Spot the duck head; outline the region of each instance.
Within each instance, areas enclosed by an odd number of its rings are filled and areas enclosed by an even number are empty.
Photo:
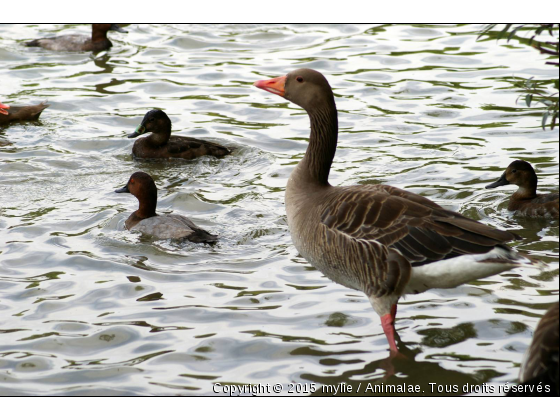
[[[149,132],[158,133],[171,132],[171,121],[165,112],[161,110],[154,109],[146,113],[141,123],[134,132],[128,135],[128,138],[134,138],[142,134]]]
[[[9,105],[5,105],[1,103],[0,104],[0,114],[4,115],[8,115],[8,111],[7,111],[10,107]]]
[[[334,103],[334,97],[332,89],[324,76],[315,70],[305,68],[295,70],[283,76],[267,80],[261,80],[254,83],[256,87],[283,97],[301,107],[309,112],[323,108],[326,103],[331,107]]]
[[[514,184],[527,191],[536,191],[537,183],[537,176],[532,166],[528,162],[521,160],[517,160],[512,162],[497,181],[486,186],[486,189],[494,188],[505,185]]]
[[[114,191],[117,193],[130,193],[138,199],[139,203],[139,209],[136,213],[138,217],[143,218],[151,217],[156,215],[155,211],[157,203],[157,188],[154,181],[151,176],[144,172],[139,171],[132,174],[125,186]]]

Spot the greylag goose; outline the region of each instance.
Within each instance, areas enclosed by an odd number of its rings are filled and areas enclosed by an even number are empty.
[[[152,236],[157,239],[175,239],[186,240],[197,243],[214,243],[218,240],[218,236],[213,235],[197,226],[189,219],[180,215],[156,215],[157,195],[157,188],[151,176],[143,172],[135,172],[130,178],[126,186],[114,191],[117,193],[130,193],[138,199],[139,203],[139,209],[132,213],[125,222],[126,229],[138,231],[144,234]]]
[[[150,135],[142,137],[136,140],[133,146],[132,152],[134,157],[145,159],[165,159],[169,158],[192,159],[202,156],[209,155],[217,157],[222,157],[230,153],[229,149],[218,144],[203,140],[190,137],[171,135],[172,126],[171,121],[166,113],[161,110],[155,109],[146,113],[141,123],[134,132],[128,135],[128,138],[134,138],[145,133],[151,133]]]
[[[254,82],[256,87],[283,97],[307,111],[311,125],[309,144],[304,157],[294,169],[288,181],[285,194],[285,204],[289,228],[295,247],[306,260],[330,279],[347,287],[364,292],[379,316],[392,352],[398,352],[394,337],[395,332],[394,323],[398,299],[404,294],[420,293],[432,288],[452,288],[473,280],[496,274],[528,261],[503,243],[520,238],[512,233],[492,228],[441,207],[425,197],[387,185],[330,186],[328,177],[337,146],[338,126],[337,111],[331,87],[322,74],[310,69],[299,69],[277,78]]]
[[[11,106],[0,103],[0,125],[8,124],[14,122],[33,121],[38,119],[43,110],[50,106],[48,104],[44,102],[36,105],[22,106]]]
[[[508,206],[508,210],[516,212],[519,216],[538,217],[544,217],[559,218],[559,193],[537,194],[537,185],[538,181],[536,173],[530,163],[522,160],[516,160],[509,165],[506,170],[498,180],[486,186],[486,189],[494,188],[505,185],[514,184],[520,188],[511,196]]]
[[[519,379],[519,385],[513,385],[507,396],[560,396],[559,379],[559,303],[555,302],[549,309],[539,322],[533,336],[533,340],[525,356],[520,370]]]
[[[25,43],[26,46],[33,47],[39,47],[50,50],[57,51],[77,52],[88,51],[93,51],[94,53],[108,49],[113,45],[107,36],[108,31],[114,31],[126,33],[126,31],[116,24],[92,24],[92,33],[91,37],[84,35],[66,35],[48,38],[36,39]]]

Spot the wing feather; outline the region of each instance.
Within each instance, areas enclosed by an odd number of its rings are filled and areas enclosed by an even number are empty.
[[[517,238],[515,234],[498,230],[467,218],[458,213],[444,209],[427,198],[393,187],[381,185],[361,186],[339,188],[332,202],[329,202],[321,216],[321,220],[326,230],[326,237],[329,242],[334,242],[341,246],[357,241],[361,244],[352,250],[358,252],[370,272],[364,273],[361,280],[364,287],[374,289],[376,296],[402,291],[410,279],[411,267],[466,254],[486,253],[495,247]],[[382,250],[387,260],[372,259],[372,255],[378,255]]]

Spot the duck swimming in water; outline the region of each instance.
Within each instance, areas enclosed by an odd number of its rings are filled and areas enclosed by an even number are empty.
[[[516,160],[511,163],[503,174],[497,181],[486,186],[485,188],[489,189],[507,185],[514,184],[520,188],[511,196],[508,206],[508,210],[516,212],[517,215],[539,218],[559,218],[559,193],[537,194],[537,188],[538,178],[531,164],[523,160]]]
[[[7,105],[0,103],[0,125],[5,125],[14,122],[34,121],[38,119],[43,110],[50,106],[45,102],[36,105],[22,106]]]
[[[84,35],[64,35],[55,37],[36,39],[25,43],[26,46],[35,47],[39,47],[50,50],[57,51],[79,52],[90,51],[97,52],[109,49],[113,45],[107,36],[108,31],[114,31],[126,33],[126,31],[116,24],[92,24],[92,33],[91,37]]]
[[[157,188],[154,181],[151,176],[144,172],[135,172],[130,178],[126,186],[114,191],[117,193],[130,193],[138,199],[139,203],[139,209],[132,213],[125,222],[126,229],[133,231],[138,231],[144,234],[152,236],[157,239],[175,239],[186,240],[197,243],[207,243],[211,244],[217,242],[218,237],[195,225],[192,221],[185,217],[180,215],[160,215],[156,214],[157,199]]]
[[[142,137],[135,141],[132,151],[134,157],[145,159],[166,159],[170,158],[193,159],[202,156],[209,155],[217,157],[222,157],[232,152],[225,147],[215,143],[190,137],[171,135],[172,126],[171,121],[165,112],[161,110],[155,109],[146,113],[140,125],[127,137],[134,138],[145,133],[151,133],[150,135]]]

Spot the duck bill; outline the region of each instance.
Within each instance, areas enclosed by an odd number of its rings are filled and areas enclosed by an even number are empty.
[[[146,132],[146,127],[141,124],[140,124],[133,133],[130,134],[126,137],[130,138],[134,138]]]
[[[500,178],[495,182],[490,184],[485,187],[487,189],[495,188],[501,186],[508,185],[511,183],[507,180],[506,176],[506,172],[504,172]]]
[[[277,95],[284,97],[285,95],[285,85],[287,76],[283,76],[275,78],[266,80],[260,80],[254,83],[256,87]]]
[[[8,111],[7,111],[10,107],[9,105],[5,105],[1,103],[0,104],[0,114],[4,115],[8,115]]]
[[[111,30],[123,33],[127,33],[129,32],[125,30],[117,24],[111,24],[110,30]]]
[[[128,190],[128,185],[125,186],[114,191],[116,193],[130,193],[129,188]]]

